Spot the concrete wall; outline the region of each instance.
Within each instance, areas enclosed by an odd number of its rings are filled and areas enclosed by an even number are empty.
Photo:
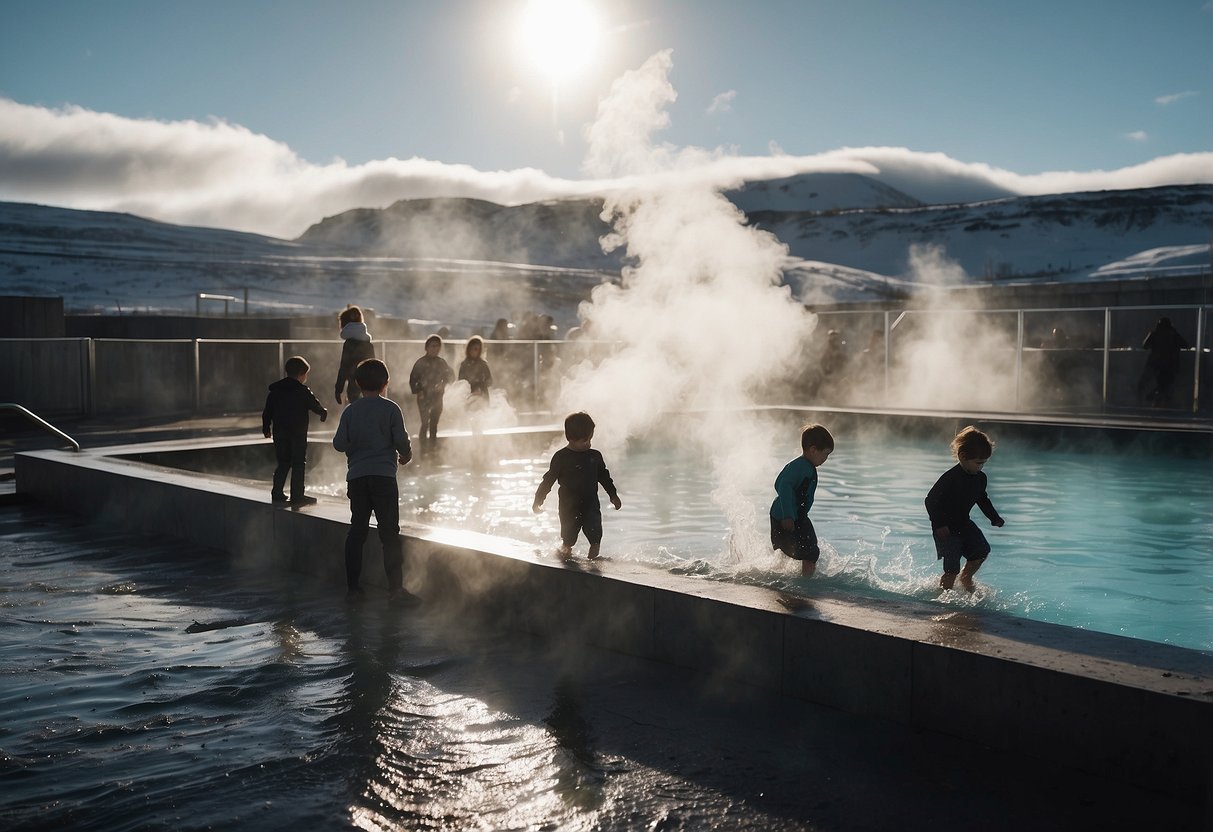
[[[65,336],[65,322],[63,297],[56,297],[0,296],[0,338],[59,338]]]
[[[1009,749],[1063,761],[1076,768],[1152,788],[1185,801],[1199,802],[1213,787],[1213,655],[974,611],[952,611],[926,603],[865,601],[841,595],[791,596],[764,588],[701,580],[627,562],[567,563],[540,558],[522,543],[459,531],[406,526],[406,584],[425,599],[430,613],[538,634],[554,642],[588,643],[685,668],[703,685],[754,685],[803,700],[964,738],[997,749]],[[175,452],[184,446],[163,443],[76,454],[50,450],[17,455],[17,490],[48,505],[106,520],[134,530],[169,535],[228,553],[251,564],[312,574],[343,591],[342,550],[349,512],[344,500],[327,499],[299,513],[270,507],[265,487],[114,458],[111,454]],[[367,584],[383,584],[382,560],[372,534],[363,569]],[[221,443],[188,443],[201,450]]]

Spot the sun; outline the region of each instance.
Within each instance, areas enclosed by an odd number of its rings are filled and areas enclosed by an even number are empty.
[[[519,47],[526,58],[555,85],[579,74],[596,59],[602,33],[601,22],[592,3],[582,0],[528,0],[518,23]]]

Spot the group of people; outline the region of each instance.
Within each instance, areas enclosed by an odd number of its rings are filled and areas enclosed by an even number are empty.
[[[332,441],[333,447],[347,456],[347,494],[352,514],[344,552],[348,593],[361,595],[362,554],[372,514],[376,518],[390,598],[415,601],[403,586],[397,470],[412,461],[412,446],[400,406],[385,395],[391,377],[386,364],[372,355],[356,361],[343,392],[346,354],[363,355],[370,340],[359,311],[352,308],[343,313],[343,332],[349,331],[336,393],[337,403],[346,403]],[[958,576],[964,589],[974,590],[973,576],[990,552],[990,545],[969,515],[976,504],[996,528],[1004,524],[987,495],[984,467],[993,452],[993,442],[981,431],[970,425],[954,437],[951,448],[958,463],[941,476],[924,499],[939,559],[943,559],[942,589],[951,589]],[[531,509],[538,514],[552,488],[558,484],[559,557],[569,559],[579,536],[586,536],[589,560],[599,559],[603,528],[598,489],[603,488],[616,511],[623,505],[602,454],[591,446],[596,425],[589,413],[575,412],[564,419],[565,446],[554,453],[536,491]],[[274,442],[277,461],[271,492],[272,504],[300,507],[317,502],[303,492],[309,414],[316,413],[324,422],[328,412],[306,385],[310,367],[302,356],[291,356],[284,364],[285,377],[271,384],[263,415],[263,434]],[[812,576],[821,551],[810,516],[818,481],[817,470],[834,451],[834,439],[826,427],[814,423],[801,429],[801,455],[785,465],[774,481],[776,497],[770,508],[771,547],[800,562],[802,574]],[[434,442],[443,388],[451,381],[451,369],[438,354],[442,339],[432,335],[410,374],[410,389],[418,398],[422,441]],[[459,373],[478,395],[487,391],[492,374],[481,356],[482,344],[473,338]],[[291,497],[284,493],[287,472],[291,474]]]
[[[399,493],[396,478],[397,466],[410,463],[413,451],[400,406],[385,395],[390,376],[386,363],[375,357],[372,339],[359,306],[349,306],[338,316],[344,344],[334,394],[338,405],[346,404],[333,439],[333,448],[347,455],[347,487],[351,510],[351,525],[344,548],[349,592],[358,594],[363,546],[369,534],[369,519],[374,514],[383,550],[390,595],[410,599],[402,584],[402,553],[399,535]],[[276,462],[271,489],[271,504],[299,508],[318,502],[305,493],[307,434],[310,414],[315,412],[323,423],[329,413],[306,384],[311,367],[303,356],[292,356],[284,362],[284,377],[270,385],[262,417],[263,435],[274,443]],[[441,356],[442,338],[436,334],[427,339],[424,354],[414,363],[408,385],[416,397],[421,420],[420,438],[422,450],[435,441],[446,388],[456,375]],[[460,363],[458,378],[467,381],[473,401],[487,399],[492,382],[492,372],[483,357],[483,341],[476,335],[467,342],[465,359]],[[290,476],[290,495],[285,494],[288,472]]]

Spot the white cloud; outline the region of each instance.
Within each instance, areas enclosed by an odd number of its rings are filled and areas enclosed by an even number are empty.
[[[1139,131],[1134,131],[1124,134],[1125,138],[1135,142],[1143,142],[1147,141],[1149,137],[1147,132],[1143,130],[1137,130]]]
[[[732,103],[736,97],[737,93],[735,90],[729,90],[716,95],[711,102],[706,111],[707,115],[713,115],[730,112],[732,107]]]
[[[1199,91],[1187,90],[1182,92],[1159,96],[1154,100],[1158,104],[1164,106],[1171,104],[1183,99],[1199,95]]]
[[[616,165],[628,148],[613,150],[609,164],[594,170],[601,179],[562,180],[533,168],[493,171],[423,159],[385,159],[352,166],[339,159],[319,166],[302,159],[286,145],[228,122],[166,121],[131,119],[76,107],[48,109],[0,98],[0,199],[96,210],[123,211],[169,222],[229,228],[293,238],[324,217],[357,207],[383,207],[401,199],[442,196],[471,197],[507,204],[603,193],[636,184],[638,178],[732,186],[748,179],[777,178],[812,172],[852,172],[866,174],[926,202],[962,202],[1006,196],[1213,182],[1213,153],[1176,154],[1115,171],[1060,171],[1026,175],[933,153],[890,147],[843,148],[810,156],[788,156],[772,145],[771,156],[739,156],[731,149],[650,147],[647,137],[665,127],[663,120],[647,125],[643,137],[644,161],[669,156],[659,166]],[[668,86],[632,84],[633,94],[674,96]]]

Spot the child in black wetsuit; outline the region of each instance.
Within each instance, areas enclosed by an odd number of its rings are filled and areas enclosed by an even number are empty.
[[[565,433],[568,444],[553,455],[548,472],[544,475],[535,495],[532,511],[538,514],[554,483],[559,482],[558,499],[562,542],[558,551],[562,558],[569,558],[580,532],[584,532],[589,545],[588,558],[593,560],[599,557],[602,528],[601,510],[597,494],[598,484],[602,485],[615,509],[621,509],[621,501],[601,453],[590,447],[596,424],[586,412],[576,412],[565,419]]]
[[[951,442],[951,448],[958,464],[944,473],[930,490],[924,501],[931,523],[938,558],[943,560],[944,572],[939,583],[944,590],[952,589],[958,573],[963,587],[971,593],[976,588],[972,577],[990,553],[990,546],[983,534],[968,515],[975,503],[996,528],[1001,528],[1005,522],[996,511],[987,494],[987,477],[982,469],[992,454],[994,444],[986,434],[972,425],[961,430]],[[962,572],[960,565],[962,555],[966,562]]]

